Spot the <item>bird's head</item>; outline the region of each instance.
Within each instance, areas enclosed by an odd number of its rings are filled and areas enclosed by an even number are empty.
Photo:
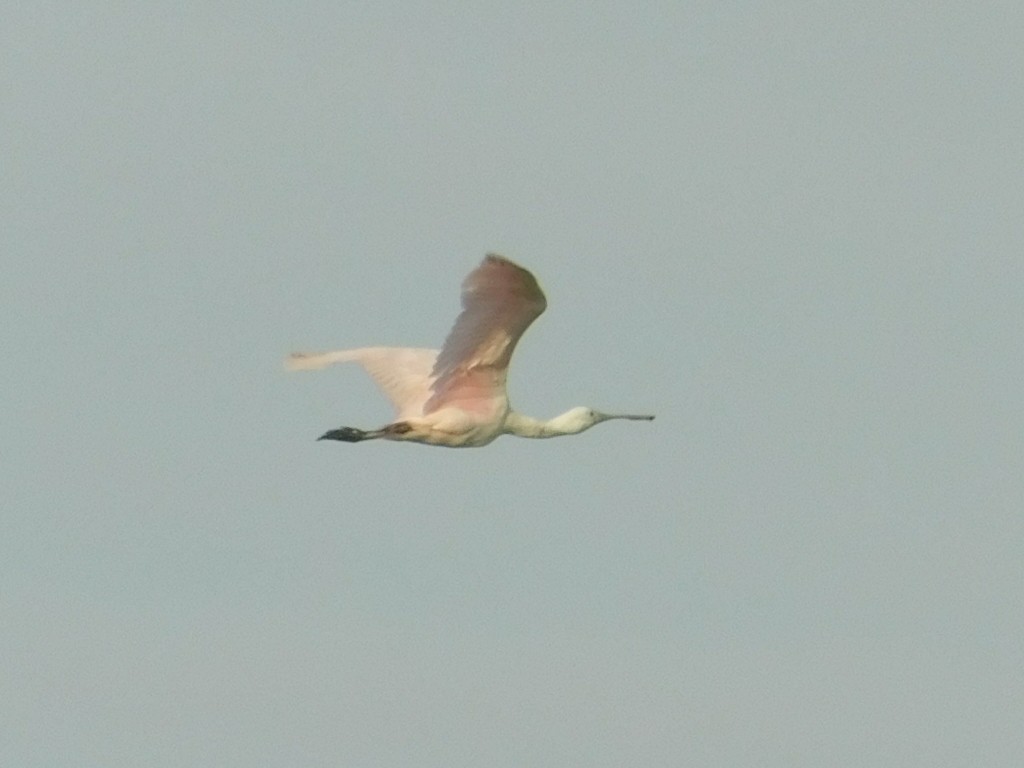
[[[599,423],[615,419],[641,420],[650,421],[654,419],[654,415],[612,414],[604,413],[591,408],[580,406],[571,409],[554,420],[558,428],[568,434],[574,434],[582,432]]]

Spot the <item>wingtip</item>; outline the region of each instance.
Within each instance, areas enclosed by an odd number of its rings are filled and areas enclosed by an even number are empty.
[[[518,267],[506,257],[501,254],[494,252],[488,252],[485,256],[482,263],[485,264],[490,263],[511,264]]]
[[[482,265],[492,264],[510,267],[530,274],[528,270],[524,267],[507,257],[499,253],[493,252],[488,252],[483,260]]]
[[[306,370],[310,370],[322,367],[316,359],[317,356],[309,353],[297,352],[293,352],[283,362],[284,369],[289,371]]]

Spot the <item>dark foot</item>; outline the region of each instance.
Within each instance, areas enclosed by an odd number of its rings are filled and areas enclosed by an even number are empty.
[[[353,443],[359,442],[368,439],[370,436],[366,431],[355,428],[347,427],[340,428],[328,431],[318,438],[318,440],[334,440]]]

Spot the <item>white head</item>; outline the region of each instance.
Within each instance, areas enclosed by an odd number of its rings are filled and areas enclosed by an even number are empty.
[[[550,421],[550,425],[565,434],[576,434],[582,432],[599,423],[609,420],[617,419],[640,420],[650,421],[654,419],[654,415],[610,414],[603,413],[587,407],[576,407]]]

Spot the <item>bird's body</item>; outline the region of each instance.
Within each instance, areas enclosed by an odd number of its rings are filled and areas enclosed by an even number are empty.
[[[521,415],[510,409],[506,388],[507,369],[516,344],[527,328],[546,308],[546,299],[532,274],[504,258],[490,253],[463,283],[462,309],[441,350],[406,348],[371,347],[315,354],[295,352],[286,364],[292,370],[319,369],[335,363],[358,362],[394,404],[397,414],[395,421],[377,430],[367,431],[346,427],[327,432],[320,438],[354,442],[378,438],[416,442],[449,447],[475,447],[487,445],[503,433],[535,438],[574,434],[602,421],[615,418],[650,420],[653,416],[613,416],[579,407],[546,422]]]

